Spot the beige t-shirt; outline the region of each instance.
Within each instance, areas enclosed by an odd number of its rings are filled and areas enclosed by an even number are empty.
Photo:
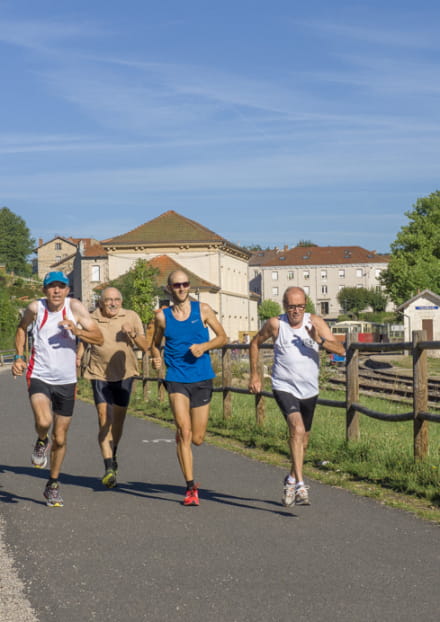
[[[117,316],[110,318],[103,316],[99,307],[91,315],[98,325],[104,337],[103,346],[91,345],[90,358],[83,376],[88,379],[104,380],[112,382],[139,375],[136,356],[130,338],[120,330],[123,324],[129,324],[137,334],[144,335],[143,325],[137,313],[131,310],[121,308]]]

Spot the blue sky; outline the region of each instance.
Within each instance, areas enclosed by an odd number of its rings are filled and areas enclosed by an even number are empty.
[[[50,240],[54,235],[105,238],[124,233],[170,209],[195,220],[238,245],[291,246],[306,238],[320,245],[358,245],[385,253],[407,219],[404,215],[418,199],[439,189],[440,137],[439,2],[386,0],[232,1],[74,0],[0,0],[0,203],[25,219],[33,237]]]

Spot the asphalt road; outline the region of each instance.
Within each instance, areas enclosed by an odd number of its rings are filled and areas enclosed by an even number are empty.
[[[280,502],[284,471],[205,444],[195,450],[196,475],[201,484],[201,507],[183,508],[183,483],[176,461],[173,431],[129,416],[120,452],[120,486],[109,491],[100,484],[103,468],[96,439],[97,428],[94,407],[78,401],[69,436],[69,443],[61,482],[65,508],[46,508],[42,494],[48,473],[31,467],[30,456],[35,436],[23,378],[14,381],[8,372],[0,375],[1,414],[0,495],[0,526],[3,530],[0,552],[1,574],[0,587],[1,621],[80,622],[167,622],[190,619],[195,622],[259,622],[293,620],[300,622],[438,621],[440,608],[439,575],[439,529],[408,514],[334,488],[310,482],[312,506],[285,509]]]

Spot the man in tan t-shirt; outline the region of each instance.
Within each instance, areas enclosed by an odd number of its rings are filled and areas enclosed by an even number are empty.
[[[137,313],[122,307],[122,294],[115,288],[109,287],[102,291],[98,307],[91,315],[98,325],[104,337],[104,343],[100,346],[91,346],[89,359],[83,376],[91,381],[95,403],[98,415],[99,433],[98,439],[104,461],[105,472],[101,482],[110,489],[116,485],[117,464],[116,453],[122,435],[123,427],[132,389],[133,380],[138,374],[137,359],[134,350],[135,345],[146,353],[148,346],[141,320]],[[80,360],[84,351],[81,346],[78,352],[78,360]]]

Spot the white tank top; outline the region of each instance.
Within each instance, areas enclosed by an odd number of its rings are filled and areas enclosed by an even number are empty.
[[[61,310],[54,312],[49,311],[46,299],[39,299],[37,315],[32,332],[33,343],[31,356],[27,372],[27,378],[37,378],[49,384],[57,385],[77,383],[76,370],[76,354],[77,340],[71,331],[57,325],[66,318],[77,324],[70,307],[70,299],[66,298],[64,306]]]
[[[299,399],[307,399],[317,395],[319,388],[319,346],[309,335],[305,326],[311,326],[310,313],[305,313],[301,327],[295,329],[290,325],[286,314],[279,315],[279,332],[274,344],[274,362],[272,370],[272,389],[289,392]]]

